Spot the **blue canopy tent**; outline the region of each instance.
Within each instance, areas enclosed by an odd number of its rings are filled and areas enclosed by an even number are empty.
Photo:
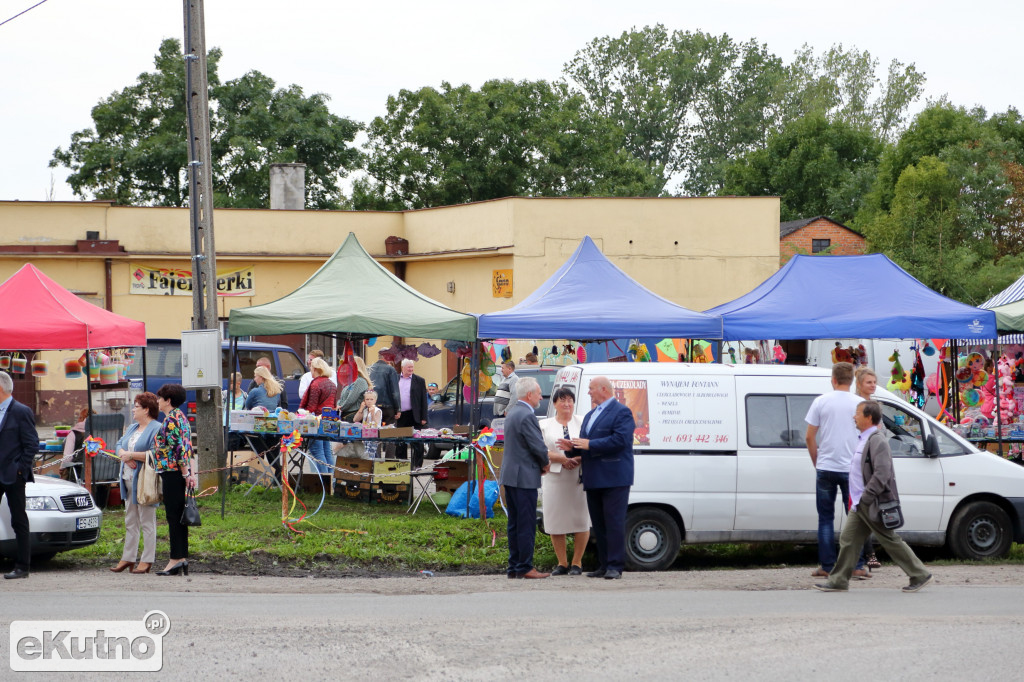
[[[990,339],[996,337],[996,317],[993,312],[969,306],[945,297],[928,288],[881,253],[861,256],[816,256],[796,255],[776,273],[748,294],[704,312],[724,318],[724,340],[864,338],[903,338]]]
[[[671,302],[646,289],[609,261],[588,235],[568,260],[533,293],[517,305],[504,311],[479,315],[478,339],[512,338],[560,338],[582,341],[640,337],[722,339],[722,320],[718,315],[695,312]]]

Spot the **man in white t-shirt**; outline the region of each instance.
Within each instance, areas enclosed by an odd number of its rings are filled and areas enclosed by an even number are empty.
[[[806,442],[812,463],[816,469],[816,503],[818,515],[818,551],[820,567],[812,573],[812,577],[827,577],[834,568],[837,556],[834,517],[836,494],[841,491],[844,508],[848,508],[850,467],[858,441],[859,432],[854,422],[857,406],[863,399],[851,392],[854,370],[851,363],[840,362],[833,365],[831,382],[834,390],[815,399],[810,408],[805,419],[807,423]],[[865,579],[870,577],[861,557],[853,574],[854,578]]]

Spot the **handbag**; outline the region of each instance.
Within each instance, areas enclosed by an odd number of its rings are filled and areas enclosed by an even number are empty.
[[[195,489],[189,488],[186,492],[186,497],[184,509],[181,520],[181,525],[189,527],[198,527],[202,525],[200,516],[195,496]]]
[[[880,519],[883,526],[887,529],[894,530],[904,526],[904,518],[901,509],[900,503],[897,499],[896,501],[883,502],[879,504]]]
[[[157,504],[162,501],[162,484],[161,479],[155,468],[152,451],[148,450],[144,459],[141,463],[142,468],[137,479],[136,499],[138,504],[149,506]]]

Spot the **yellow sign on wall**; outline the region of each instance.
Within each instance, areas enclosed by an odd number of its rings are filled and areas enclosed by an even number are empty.
[[[493,270],[492,289],[493,297],[506,298],[513,296],[513,272],[511,268],[506,270]]]
[[[145,295],[192,295],[192,273],[189,269],[167,268],[155,268],[143,265],[133,264],[130,269],[130,293]],[[255,287],[254,278],[254,266],[248,266],[240,269],[218,272],[216,285],[218,297],[241,296],[253,296]]]

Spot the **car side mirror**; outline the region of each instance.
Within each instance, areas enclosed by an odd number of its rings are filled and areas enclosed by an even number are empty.
[[[936,457],[939,455],[937,441],[935,436],[930,434],[925,438],[924,445],[924,455],[928,457]]]

